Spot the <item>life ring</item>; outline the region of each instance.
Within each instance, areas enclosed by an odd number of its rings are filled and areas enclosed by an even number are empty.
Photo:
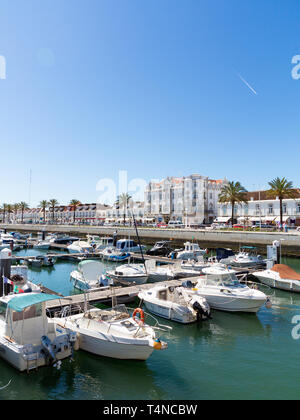
[[[144,311],[140,308],[136,308],[133,313],[133,320],[136,322],[142,324],[140,325],[144,325],[145,320]],[[139,319],[136,319],[136,316],[139,312]]]

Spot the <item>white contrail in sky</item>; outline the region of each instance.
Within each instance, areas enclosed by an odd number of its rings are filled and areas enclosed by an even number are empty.
[[[245,85],[256,95],[258,95],[258,94],[252,86],[239,74],[237,74],[238,76]]]

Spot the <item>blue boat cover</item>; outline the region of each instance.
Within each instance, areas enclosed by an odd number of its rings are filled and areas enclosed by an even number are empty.
[[[29,294],[19,295],[13,298],[9,301],[7,306],[11,309],[15,311],[20,312],[24,310],[26,308],[33,305],[47,301],[60,299],[64,299],[65,298],[59,296],[41,293],[31,293],[33,294]]]

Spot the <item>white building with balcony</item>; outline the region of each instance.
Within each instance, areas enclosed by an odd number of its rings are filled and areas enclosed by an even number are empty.
[[[224,180],[213,180],[197,174],[184,177],[168,177],[159,182],[150,182],[145,191],[145,216],[154,217],[159,221],[166,220],[178,220],[186,224],[210,223],[214,220],[218,213],[218,199],[222,186],[228,181]]]
[[[246,225],[261,224],[275,224],[280,222],[280,201],[278,197],[274,199],[269,197],[266,191],[247,192],[247,203],[236,204],[234,211],[235,223],[248,224]],[[283,200],[283,221],[289,225],[293,225],[300,226],[300,189],[295,189],[295,199],[288,198]],[[220,223],[229,223],[231,218],[232,212],[231,204],[219,203],[218,206],[218,216],[216,221]]]

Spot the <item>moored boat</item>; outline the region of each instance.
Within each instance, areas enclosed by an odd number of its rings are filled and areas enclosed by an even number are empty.
[[[77,338],[75,333],[68,329],[59,327],[54,323],[49,321],[46,315],[45,302],[56,299],[60,299],[60,297],[41,293],[29,293],[25,294],[10,295],[0,298],[0,356],[6,361],[20,371],[28,371],[42,366],[51,365],[60,367],[61,360],[71,356],[73,352],[73,348]]]
[[[164,318],[180,323],[187,324],[195,322],[199,320],[204,320],[210,318],[210,308],[205,298],[195,295],[191,297],[185,288],[181,287],[177,287],[166,285],[159,285],[147,290],[139,292],[138,296],[144,304],[149,312]]]
[[[131,314],[129,309],[122,305],[118,305],[111,309],[107,310],[94,308],[83,313],[53,320],[63,327],[71,329],[79,335],[79,348],[88,352],[101,356],[119,359],[136,360],[146,360],[150,357],[154,350],[162,350],[167,348],[167,344],[159,339],[156,332],[160,327],[156,321],[156,325],[152,327],[145,323],[145,314],[141,309],[137,309]]]
[[[262,283],[272,288],[293,292],[300,293],[300,274],[295,271],[290,267],[286,265],[282,264],[275,264],[272,268],[265,270],[251,273]]]

